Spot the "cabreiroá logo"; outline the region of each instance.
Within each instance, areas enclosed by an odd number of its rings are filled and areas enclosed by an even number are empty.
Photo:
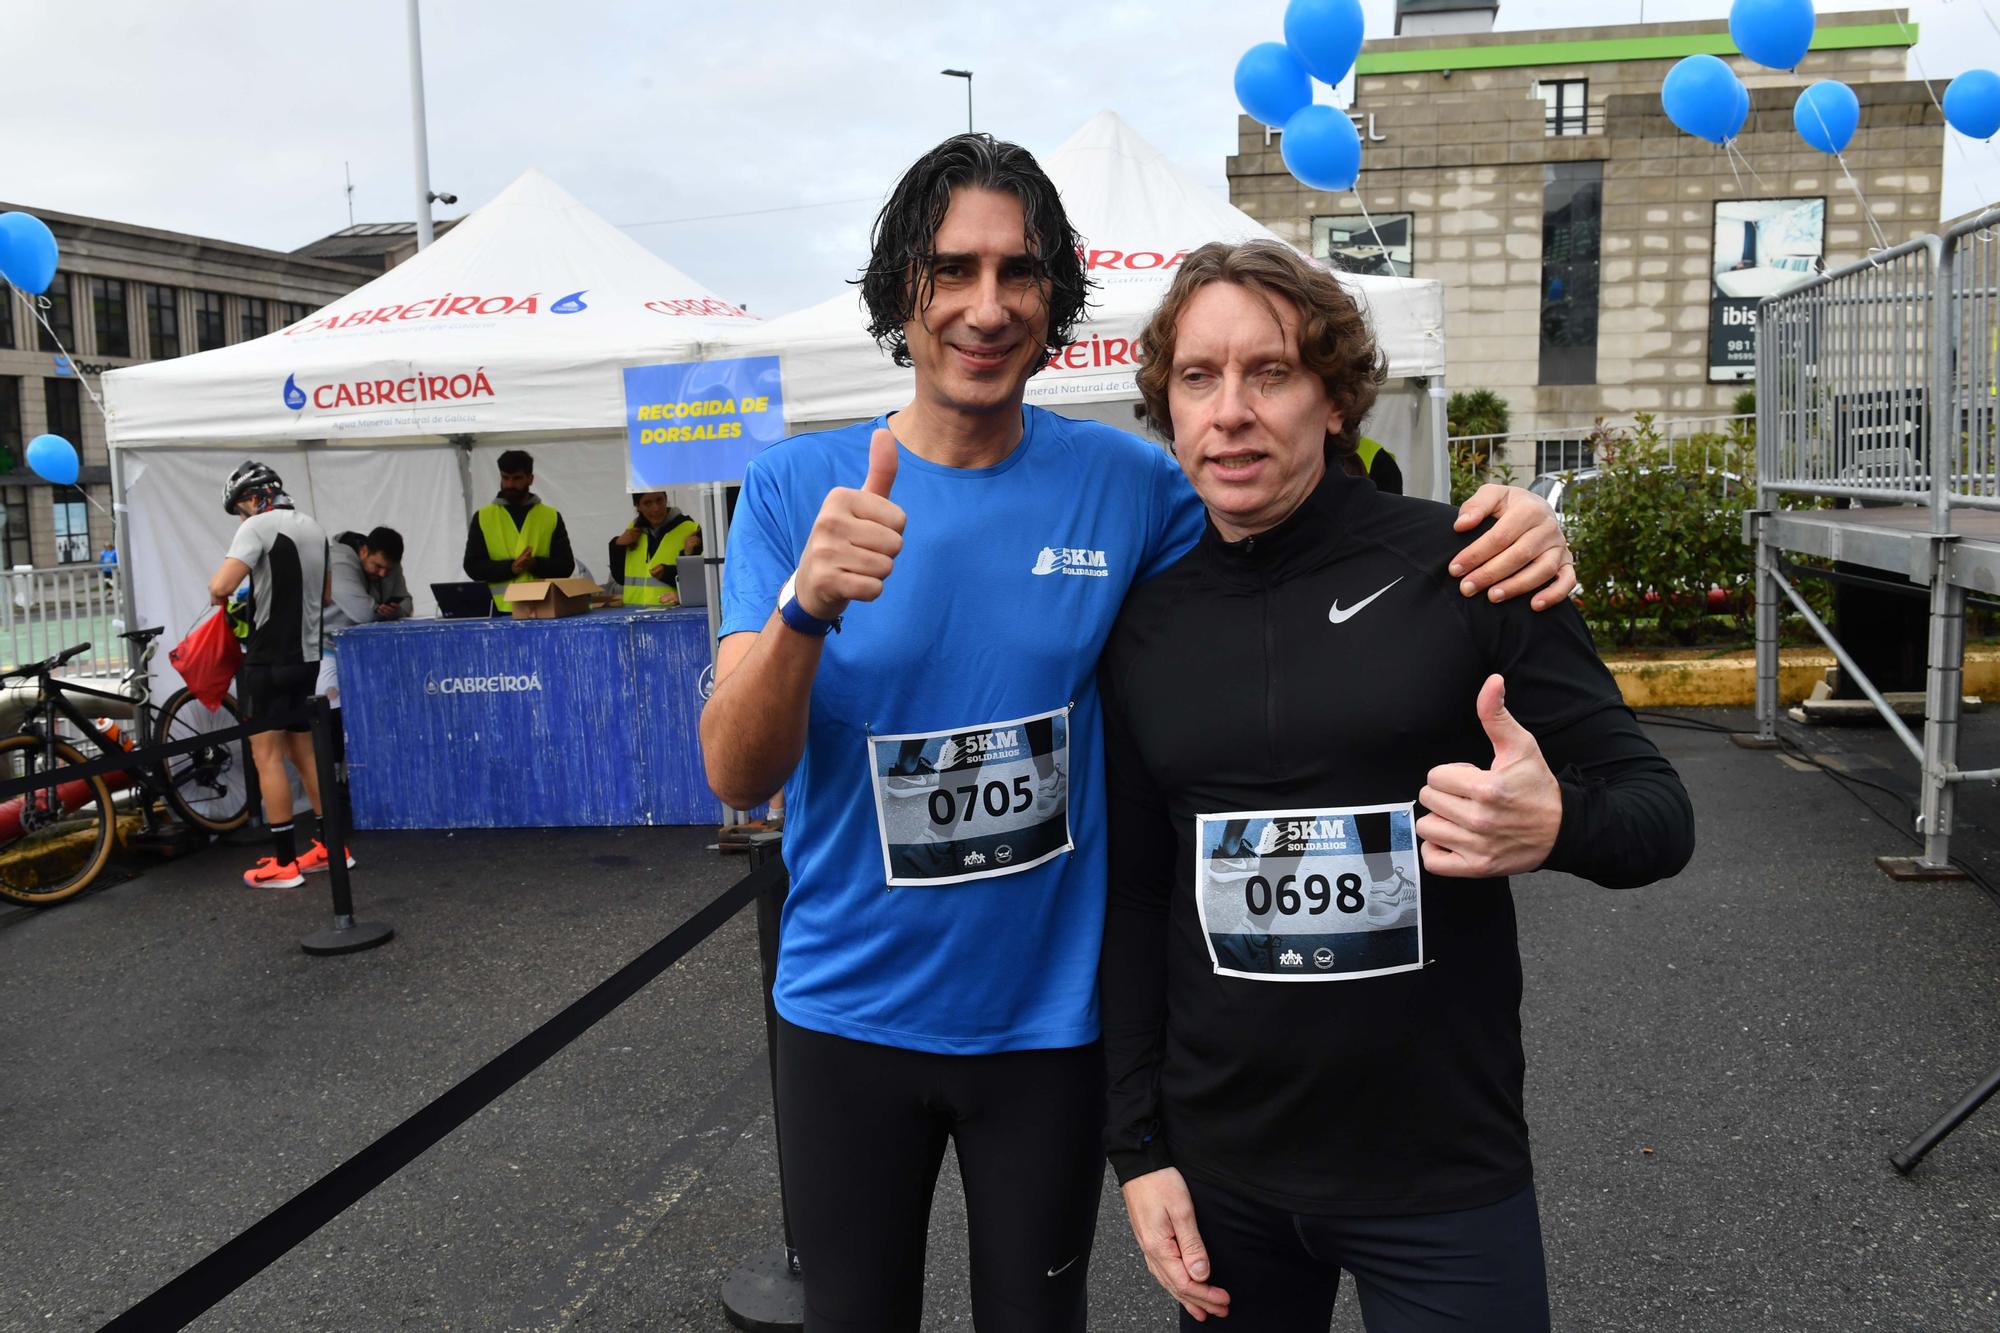
[[[307,403],[307,396],[296,384],[296,375],[288,375],[283,390],[283,401],[288,408],[294,411],[301,411]]]
[[[589,308],[587,304],[582,298],[588,289],[583,289],[559,298],[548,307],[550,313],[562,315],[579,313]]]

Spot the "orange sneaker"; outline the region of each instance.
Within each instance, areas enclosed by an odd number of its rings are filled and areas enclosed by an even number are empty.
[[[274,857],[265,857],[243,875],[245,884],[252,887],[287,888],[300,886],[304,882],[299,862],[281,863]]]
[[[315,839],[308,850],[299,857],[296,864],[300,871],[306,873],[322,872],[327,870],[330,858],[326,848],[321,840]],[[356,864],[350,849],[346,854],[346,867],[352,869]]]

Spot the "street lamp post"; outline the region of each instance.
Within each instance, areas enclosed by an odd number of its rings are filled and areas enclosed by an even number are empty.
[[[407,0],[407,14],[415,153],[417,210],[416,219],[418,250],[428,246],[433,241],[433,227],[430,209],[434,196],[429,186],[427,139],[421,50],[419,0]]]
[[[965,80],[967,99],[968,133],[973,132],[972,84],[973,72],[969,70],[953,69],[944,69],[940,73],[945,76],[960,78]]]

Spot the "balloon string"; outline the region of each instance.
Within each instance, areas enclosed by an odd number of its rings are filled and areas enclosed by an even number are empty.
[[[1861,206],[1865,217],[1880,249],[1885,250],[1891,248],[1876,218],[1873,210],[1847,165],[1842,152],[1836,150],[1833,154]],[[1833,137],[1816,100],[1806,102],[1829,144],[1833,141]],[[1793,72],[1796,81],[1800,77],[1795,68]]]
[[[82,386],[108,426],[108,414],[101,399],[91,386],[82,368],[64,346],[45,315],[43,298],[31,297],[10,283],[10,287],[34,315],[37,321],[55,345],[62,359]],[[107,516],[111,512],[84,487],[74,487],[87,501]],[[81,455],[81,448],[72,440],[71,445]]]
[[[1928,95],[1942,118],[1944,111],[1932,83],[1916,53],[1916,44],[1902,18],[1900,11],[1890,10],[1892,16],[1903,36],[1909,42],[1908,55],[1916,69]],[[1961,139],[1948,133],[1947,137],[1953,139],[1969,176],[1976,180],[1977,173]],[[1990,26],[1994,22],[1981,3],[1980,7]],[[1996,32],[2000,32],[2000,26],[1996,26]]]
[[[1734,178],[1737,191],[1740,193],[1744,189],[1741,175],[1737,168],[1733,146],[1733,140],[1724,141],[1726,157]]]
[[[1750,172],[1751,176],[1756,180],[1760,188],[1767,191],[1771,188],[1755,169],[1741,149],[1736,147],[1736,142],[1733,138],[1725,145],[1741,162],[1744,169]]]
[[[1859,185],[1848,168],[1843,155],[1836,153],[1835,157],[1863,210],[1865,216],[1875,236],[1879,248],[1885,251],[1891,247]]]
[[[1396,273],[1393,259],[1387,256],[1387,249],[1367,208],[1364,197],[1359,189],[1358,176],[1356,182],[1350,186],[1350,191],[1355,197],[1368,228],[1368,232],[1374,239],[1389,269],[1389,276],[1398,282],[1408,282],[1414,285],[1418,280]],[[1426,337],[1432,339],[1435,335],[1427,330]],[[1443,370],[1441,359],[1437,369]]]

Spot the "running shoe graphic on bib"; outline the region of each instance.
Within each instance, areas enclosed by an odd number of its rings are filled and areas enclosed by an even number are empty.
[[[1422,966],[1421,868],[1414,836],[1412,803],[1337,809],[1219,813],[1197,817],[1196,903],[1214,973],[1259,981],[1342,981],[1412,970]]]
[[[868,736],[869,762],[887,883],[892,886],[946,885],[1013,874],[1037,866],[1072,849],[1068,815],[1068,707],[1053,712],[935,732]]]

